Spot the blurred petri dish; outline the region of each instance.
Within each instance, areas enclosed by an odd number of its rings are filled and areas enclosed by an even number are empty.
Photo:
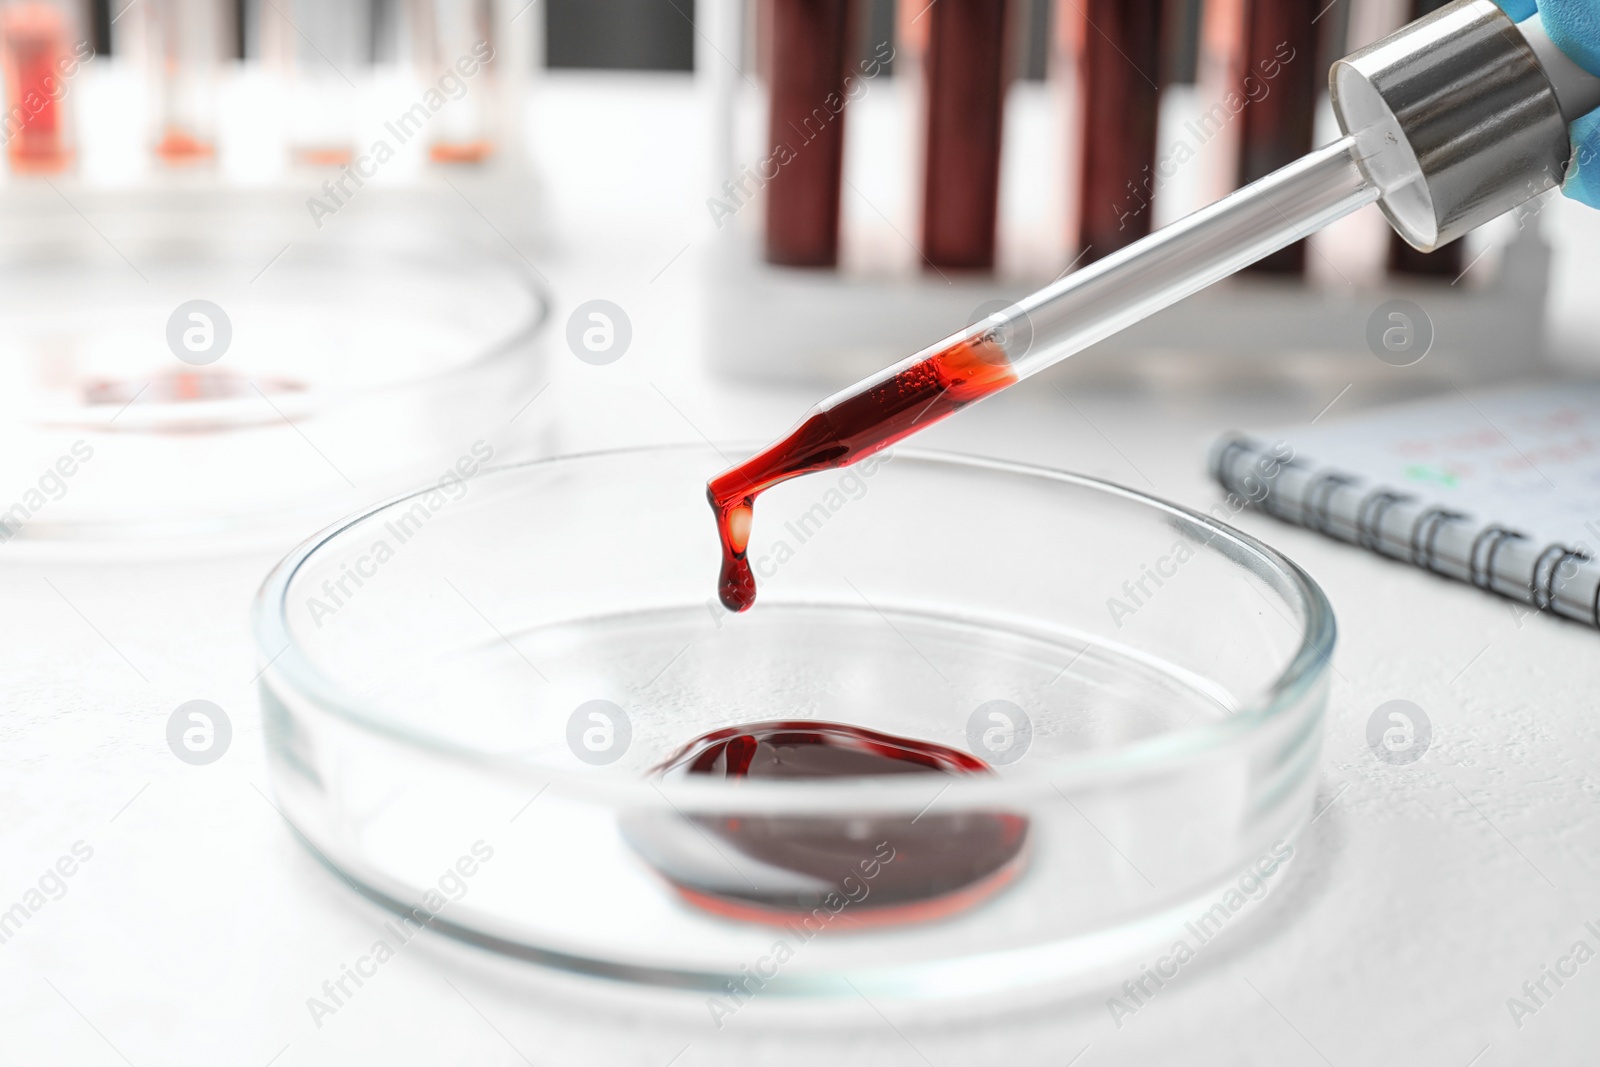
[[[209,546],[285,543],[361,504],[445,473],[481,439],[503,444],[512,415],[548,379],[538,339],[549,302],[527,266],[505,255],[441,243],[425,251],[407,243],[314,241],[280,219],[267,235],[210,229],[215,218],[238,221],[224,209],[198,215],[151,209],[126,218],[106,206],[97,212],[101,237],[68,213],[0,246],[0,522],[8,550],[171,553]]]
[[[1323,594],[1298,567],[1259,542],[1210,518],[1104,482],[1047,470],[907,451],[777,488],[765,498],[749,551],[764,584],[750,613],[730,616],[714,598],[718,556],[703,481],[728,464],[722,452],[689,446],[599,453],[485,470],[448,501],[426,491],[393,500],[308,540],[268,576],[254,609],[270,770],[280,808],[305,841],[350,883],[410,920],[551,968],[719,996],[758,973],[763,991],[810,999],[862,994],[945,1001],[1031,991],[1051,996],[1136,973],[1245,869],[1293,838],[1310,814],[1335,621]],[[860,732],[881,753],[897,737],[931,753],[970,752],[989,766],[983,774],[918,773],[792,779],[663,773],[695,738],[715,746],[747,724],[793,732],[809,721]],[[1026,853],[980,893],[883,926],[866,921],[874,882],[903,905],[911,867],[882,875],[916,840],[898,831],[932,815],[969,835],[991,825],[1026,829]],[[789,827],[826,835],[812,855],[840,855],[841,871],[810,873],[864,888],[783,920],[769,906],[806,890],[773,842]],[[719,865],[735,896],[745,876],[762,915],[698,905],[682,883],[713,886]],[[765,853],[702,831],[736,823]],[[879,869],[838,848],[850,825]],[[704,764],[717,769],[733,756],[713,747]],[[762,878],[790,896],[757,893]]]

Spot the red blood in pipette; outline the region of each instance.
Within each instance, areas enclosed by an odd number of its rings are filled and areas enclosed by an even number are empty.
[[[723,557],[718,593],[723,604],[732,611],[744,611],[753,604],[757,590],[746,556],[755,497],[769,488],[799,475],[845,466],[862,460],[968,405],[1014,383],[1017,379],[1003,348],[986,335],[956,342],[883,378],[871,380],[823,402],[784,438],[710,481],[707,493],[716,517]]]
[[[688,902],[722,917],[773,923],[817,922],[819,929],[930,920],[964,910],[1010,882],[1024,863],[1028,820],[1022,815],[992,811],[931,810],[916,815],[867,812],[856,814],[637,814],[624,821],[623,832],[632,845]],[[720,729],[693,740],[656,770],[667,776],[685,775],[734,781],[832,779],[887,775],[984,775],[990,770],[982,760],[945,746],[840,724],[811,721],[771,721]],[[705,841],[721,842],[708,854]]]

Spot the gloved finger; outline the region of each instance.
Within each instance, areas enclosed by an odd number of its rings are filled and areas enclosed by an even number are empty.
[[[1520,22],[1536,12],[1536,0],[1496,0],[1497,4],[1516,22]]]
[[[1593,0],[1541,0],[1537,6],[1544,27],[1550,38],[1564,54],[1593,75],[1600,76],[1600,5]]]
[[[1564,195],[1593,207],[1600,207],[1600,109],[1572,122],[1570,129],[1573,145],[1573,154],[1563,186]]]
[[[1592,0],[1541,0],[1538,9],[1543,24],[1552,41],[1571,59],[1590,73],[1600,76],[1600,6]],[[1600,112],[1594,112],[1572,123],[1570,129],[1574,152],[1562,190],[1569,198],[1600,208]]]

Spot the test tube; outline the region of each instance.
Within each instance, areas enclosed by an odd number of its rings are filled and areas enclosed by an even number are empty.
[[[16,173],[43,174],[58,173],[70,167],[73,155],[68,139],[62,97],[67,73],[78,60],[69,47],[70,23],[63,6],[43,0],[23,0],[0,7],[0,46],[3,50],[7,110],[3,126],[9,164]]]
[[[435,163],[468,164],[485,162],[494,153],[500,116],[493,13],[490,0],[433,0],[428,4],[423,46],[424,67],[421,73],[425,85],[448,100],[435,117],[428,158]]]
[[[849,0],[771,0],[769,45],[770,97],[768,140],[772,174],[766,185],[765,256],[769,263],[797,267],[834,267],[838,259],[844,128],[843,92],[851,10]]]
[[[1465,242],[1459,240],[1429,253],[1420,252],[1391,231],[1389,237],[1388,270],[1393,274],[1408,276],[1458,278],[1464,270]],[[1449,0],[1408,0],[1409,18],[1413,20],[1428,14],[1449,2]]]
[[[1068,53],[1077,72],[1079,109],[1077,159],[1078,232],[1075,241],[1080,266],[1094,262],[1142,238],[1152,230],[1151,202],[1155,189],[1164,0],[1064,0],[1059,9]]]
[[[234,4],[225,0],[141,0],[145,22],[147,57],[157,88],[159,130],[154,153],[168,165],[189,165],[208,162],[215,156],[216,130],[215,110],[222,63],[233,54],[236,37]]]
[[[1322,4],[1315,0],[1244,0],[1241,30],[1242,39],[1235,88],[1246,100],[1241,112],[1237,183],[1238,188],[1267,176],[1312,151],[1317,93],[1326,73],[1317,64],[1317,20]],[[1305,242],[1297,242],[1253,264],[1248,270],[1260,273],[1292,275],[1304,274],[1306,250]]]
[[[287,91],[287,133],[290,155],[295,163],[315,167],[340,167],[354,159],[356,95],[354,84],[371,62],[374,44],[373,20],[399,5],[379,0],[273,0],[257,7],[258,29],[262,59],[281,76]]]
[[[986,271],[994,266],[998,202],[1002,119],[1006,77],[1006,0],[940,0],[926,8],[923,17],[929,23],[924,65],[926,80],[926,123],[921,251],[931,267]]]

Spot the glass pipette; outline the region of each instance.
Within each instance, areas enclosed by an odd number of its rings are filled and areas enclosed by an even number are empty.
[[[733,611],[753,604],[756,588],[745,557],[755,495],[796,475],[852,464],[975,402],[1038,372],[1367,205],[1377,202],[1400,234],[1423,251],[1431,250],[1560,183],[1570,154],[1566,122],[1600,104],[1600,79],[1589,77],[1551,46],[1535,15],[1521,30],[1490,0],[1460,0],[1335,64],[1330,83],[1334,109],[1347,136],[1022,299],[1018,303],[822,401],[785,437],[708,483],[723,548],[720,599]]]
[[[1357,137],[1347,136],[1120,250],[1041,289],[937,347],[942,349],[957,339],[972,338],[1003,352],[1016,380],[1022,380],[1378,200],[1382,192],[1357,162]],[[933,353],[920,353],[867,381],[878,384]]]

